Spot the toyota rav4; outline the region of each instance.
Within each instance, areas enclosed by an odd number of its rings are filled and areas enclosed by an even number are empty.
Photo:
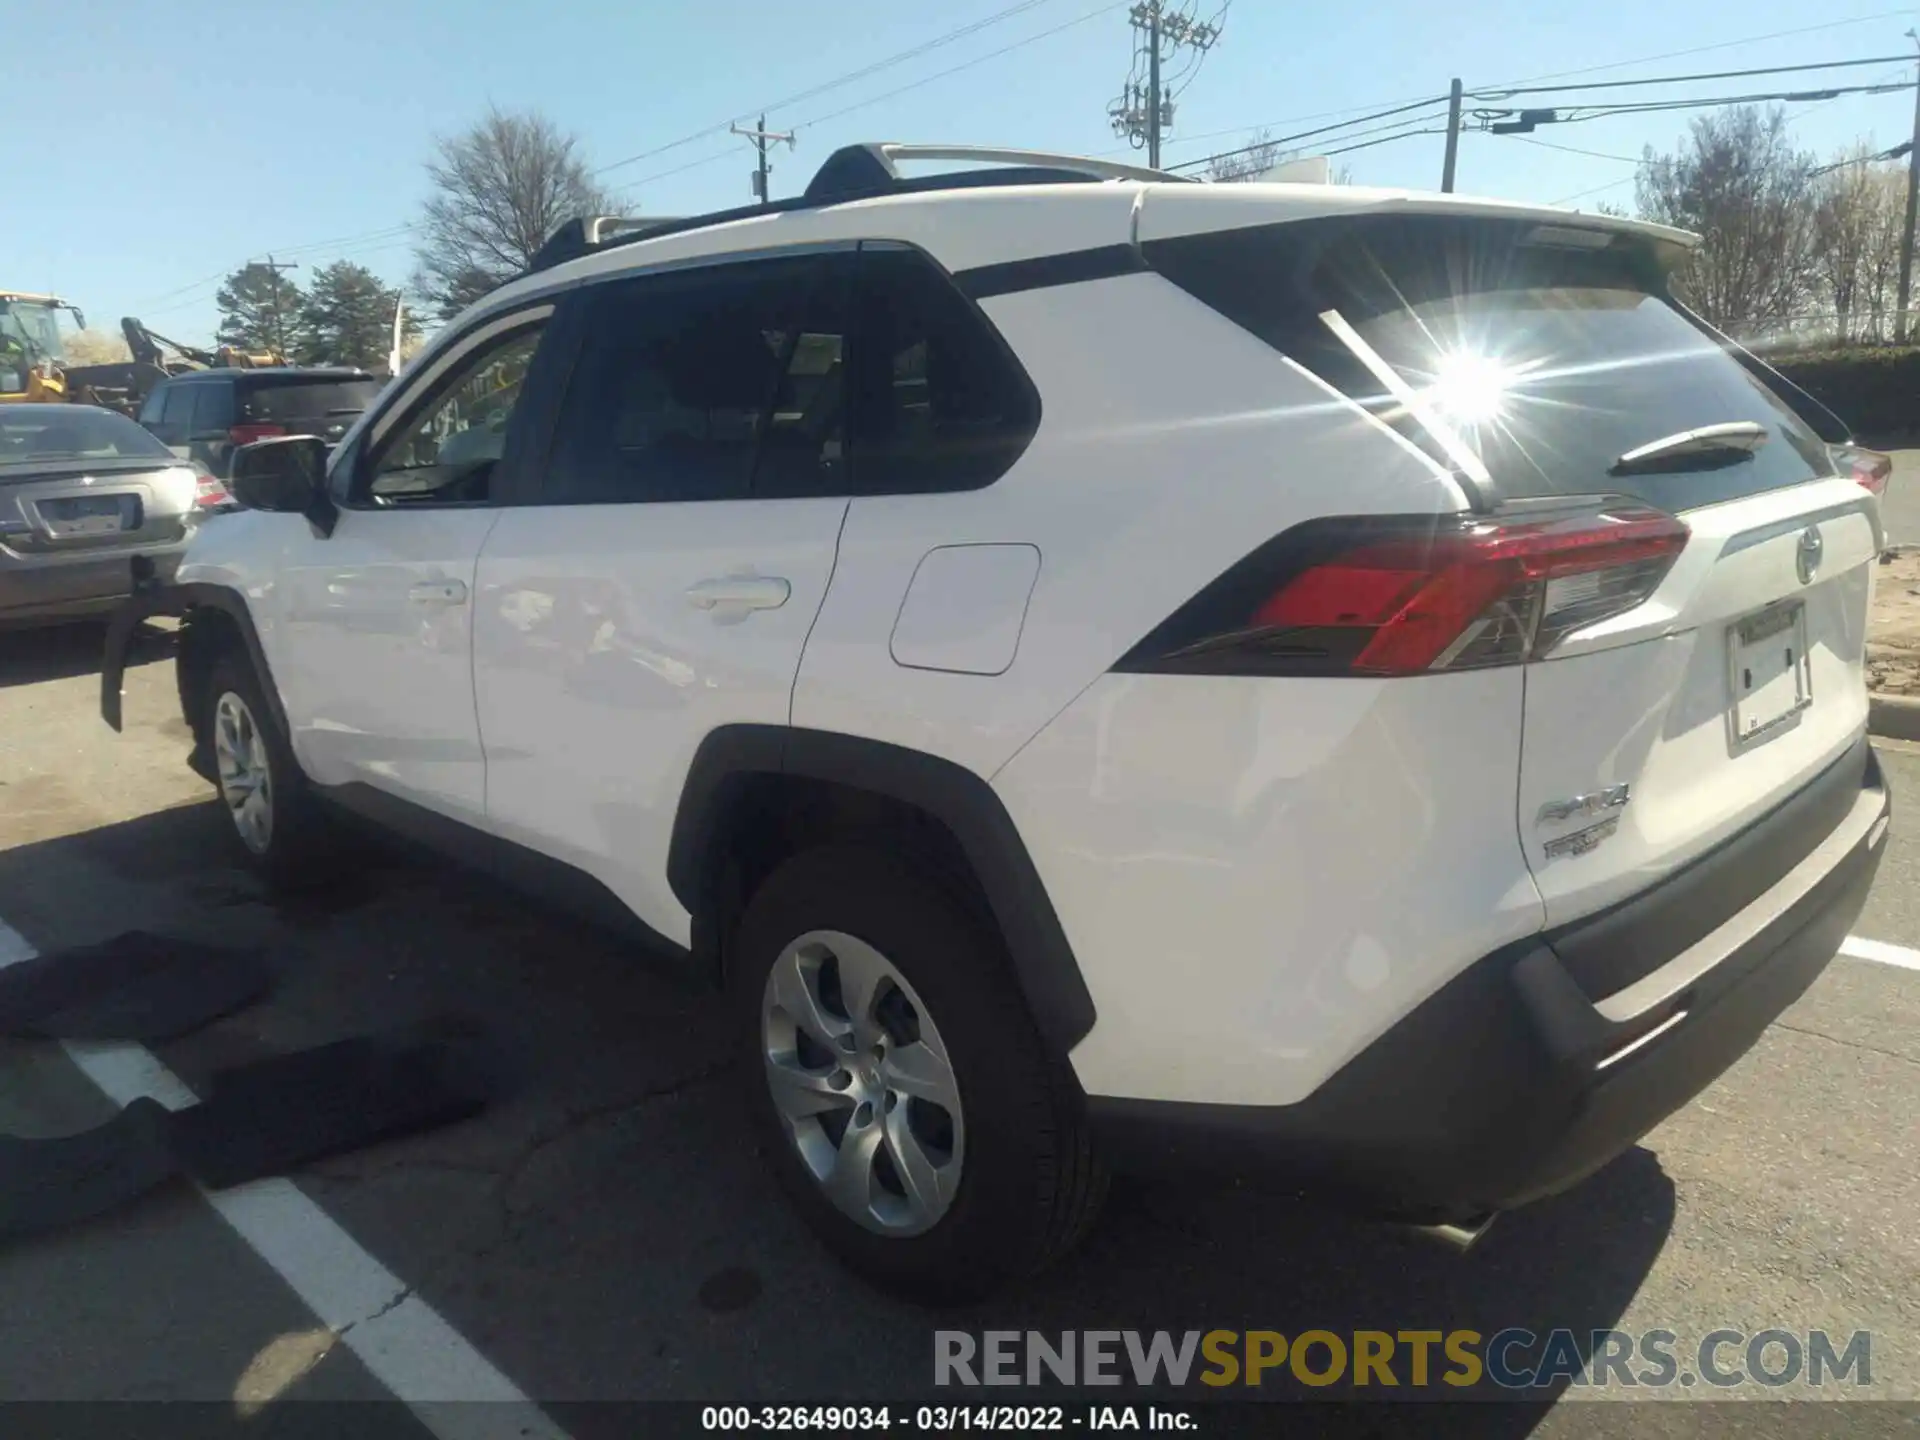
[[[1373,1216],[1473,1234],[1489,1215],[1569,1186],[1619,1153],[1730,1065],[1827,964],[1860,908],[1885,844],[1890,798],[1865,736],[1864,635],[1888,464],[1675,297],[1691,237],[1643,222],[1447,196],[1308,185],[1213,185],[1065,156],[865,145],[836,153],[799,199],[654,227],[575,222],[533,266],[448,326],[335,447],[295,436],[243,448],[230,482],[244,509],[202,526],[173,584],[147,583],[110,633],[102,706],[117,727],[124,637],[142,614],[180,613],[179,699],[239,843],[269,874],[297,880],[330,861],[337,811],[360,812],[646,932],[730,997],[759,1138],[805,1219],[859,1273],[922,1298],[970,1296],[1031,1271],[1075,1242],[1115,1168],[1256,1173]],[[975,168],[904,179],[901,161],[959,159]]]

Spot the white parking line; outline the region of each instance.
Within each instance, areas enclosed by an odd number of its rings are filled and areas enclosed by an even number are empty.
[[[422,1299],[354,1241],[342,1227],[287,1178],[271,1178],[220,1191],[201,1191],[208,1203],[396,1398],[405,1404],[439,1440],[566,1440],[565,1433]],[[196,1104],[197,1096],[150,1051],[131,1043],[62,1042],[67,1054],[88,1079],[118,1105],[146,1095],[173,1110]],[[35,957],[37,951],[17,932],[0,920],[0,969]]]
[[[1849,935],[1842,943],[1839,953],[1846,956],[1912,970],[1920,971],[1920,950]]]

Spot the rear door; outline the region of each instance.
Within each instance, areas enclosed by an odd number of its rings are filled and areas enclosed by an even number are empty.
[[[657,931],[684,943],[689,919],[665,883],[667,844],[687,772],[701,740],[723,723],[786,725],[801,652],[828,585],[847,502],[842,412],[846,252],[721,262],[696,270],[612,280],[575,292],[564,317],[581,335],[537,503],[505,512],[481,554],[475,622],[475,686],[487,763],[487,814],[495,831],[595,875]]]
[[[1665,297],[1665,273],[1680,253],[1646,237],[1579,221],[1404,213],[1345,216],[1271,228],[1264,260],[1280,298],[1268,321],[1277,344],[1467,474],[1500,514],[1615,497],[1677,516],[1690,535],[1645,601],[1592,625],[1563,624],[1527,667],[1517,824],[1552,926],[1590,914],[1650,885],[1772,809],[1848,751],[1865,727],[1864,631],[1878,531],[1877,498],[1839,471],[1838,457],[1793,411]],[[1611,610],[1605,586],[1635,581],[1628,575],[1555,578],[1543,599],[1547,617]]]

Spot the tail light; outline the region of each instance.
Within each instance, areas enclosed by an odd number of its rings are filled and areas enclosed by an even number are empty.
[[[199,508],[208,509],[227,504],[231,499],[230,493],[219,479],[209,473],[203,471],[196,474],[196,504]]]
[[[230,441],[237,445],[249,444],[264,439],[284,436],[288,433],[283,425],[270,422],[249,422],[232,425],[229,432]]]
[[[1688,540],[1688,528],[1665,512],[1625,502],[1603,508],[1501,517],[1359,517],[1312,521],[1290,530],[1249,555],[1145,638],[1117,667],[1122,670],[1189,673],[1402,675],[1518,663],[1541,657],[1570,632],[1633,609],[1650,597]]]
[[[1857,483],[1876,495],[1884,494],[1892,469],[1892,459],[1886,454],[1850,444],[1835,444],[1828,447],[1830,456],[1838,474],[1854,479]]]

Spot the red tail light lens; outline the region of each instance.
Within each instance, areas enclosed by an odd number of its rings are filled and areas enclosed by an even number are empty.
[[[1308,522],[1260,548],[1148,636],[1121,664],[1120,669],[1235,674],[1336,674],[1401,675],[1521,662],[1540,657],[1568,633],[1639,606],[1652,594],[1688,540],[1687,527],[1662,511],[1625,503],[1617,506],[1505,517],[1362,517]]]
[[[219,479],[208,473],[200,472],[197,476],[196,505],[202,508],[211,508],[228,503],[231,497],[224,485]]]
[[[1829,452],[1838,473],[1853,479],[1859,484],[1876,495],[1884,494],[1892,469],[1892,461],[1888,455],[1851,444],[1834,444],[1829,447]]]
[[[239,445],[249,444],[264,439],[284,436],[288,433],[283,425],[270,422],[252,422],[232,425],[229,432],[232,443]]]

